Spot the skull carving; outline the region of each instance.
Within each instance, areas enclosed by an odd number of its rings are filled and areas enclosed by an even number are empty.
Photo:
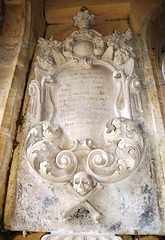
[[[79,173],[75,174],[73,181],[73,187],[76,191],[77,192],[81,195],[85,195],[88,192],[93,188],[93,180],[91,176],[91,175],[86,172],[77,172]]]

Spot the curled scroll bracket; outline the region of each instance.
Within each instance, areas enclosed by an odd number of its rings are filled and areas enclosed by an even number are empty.
[[[104,136],[106,144],[106,150],[98,149],[92,150],[89,154],[87,160],[87,171],[98,181],[108,183],[119,181],[127,177],[135,171],[141,160],[143,153],[143,149],[144,147],[142,135],[139,129],[134,122],[128,119],[121,117],[115,118],[107,123]]]

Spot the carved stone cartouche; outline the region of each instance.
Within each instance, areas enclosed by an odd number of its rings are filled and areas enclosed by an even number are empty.
[[[32,168],[44,179],[48,180],[54,184],[59,183],[64,184],[64,189],[70,193],[74,200],[70,204],[65,206],[60,212],[63,219],[65,218],[78,207],[82,205],[91,212],[94,222],[99,222],[101,214],[95,208],[87,199],[99,190],[103,189],[101,183],[108,184],[122,180],[132,174],[139,165],[143,155],[144,149],[143,137],[138,127],[135,123],[143,114],[140,92],[140,80],[134,72],[134,56],[133,49],[130,44],[131,34],[130,29],[122,34],[115,30],[113,34],[104,38],[101,34],[89,28],[94,24],[93,19],[95,17],[86,10],[83,12],[79,11],[74,18],[75,24],[80,30],[74,32],[62,42],[56,41],[53,36],[48,40],[40,39],[39,44],[41,50],[36,62],[35,71],[35,79],[30,83],[29,88],[30,101],[28,112],[28,123],[31,127],[27,135],[25,143],[26,157]],[[44,239],[55,239],[55,236],[41,238]]]

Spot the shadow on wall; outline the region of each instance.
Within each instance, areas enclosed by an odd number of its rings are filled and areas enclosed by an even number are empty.
[[[165,80],[163,76],[162,68],[162,64],[163,58],[165,55],[165,3],[164,1],[161,5],[154,9],[150,18],[147,25],[146,32],[146,39],[148,50],[149,55],[151,62],[153,70],[153,72],[156,84],[158,97],[163,121],[164,121],[164,127],[165,125]]]
[[[3,25],[4,13],[4,0],[0,0],[0,36],[2,35],[2,31],[3,27],[2,29]]]

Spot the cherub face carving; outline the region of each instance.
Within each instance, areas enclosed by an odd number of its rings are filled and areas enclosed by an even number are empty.
[[[114,62],[119,65],[126,63],[129,59],[129,52],[126,50],[124,50],[120,49],[122,50],[117,50],[114,55]]]
[[[82,195],[84,195],[88,192],[93,188],[93,180],[91,176],[91,175],[86,172],[77,172],[79,173],[75,174],[73,181],[73,187],[76,191],[77,192]]]

